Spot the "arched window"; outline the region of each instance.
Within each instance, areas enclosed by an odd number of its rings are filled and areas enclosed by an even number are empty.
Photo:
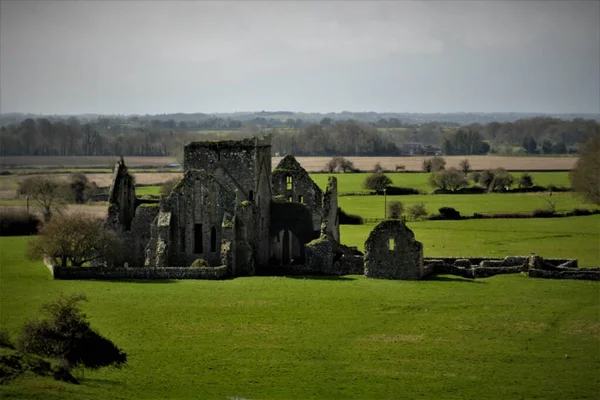
[[[253,190],[249,190],[248,199],[249,201],[253,201],[254,199],[254,194]]]
[[[203,245],[202,228],[202,224],[195,224],[194,229],[194,253],[198,254],[202,254],[203,252]]]
[[[293,188],[293,180],[292,176],[288,176],[290,175],[286,176],[286,189],[288,190],[292,190]]]
[[[216,252],[216,245],[217,241],[216,232],[216,228],[213,226],[211,229],[211,252]]]

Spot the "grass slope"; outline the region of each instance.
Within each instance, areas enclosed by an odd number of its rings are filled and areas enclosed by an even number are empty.
[[[501,276],[473,282],[446,276],[422,282],[370,280],[355,276],[338,279],[307,279],[256,277],[217,282],[207,281],[174,281],[151,283],[87,281],[53,281],[44,265],[23,260],[26,238],[0,238],[0,323],[14,333],[25,320],[35,316],[39,305],[55,298],[57,293],[85,292],[90,300],[84,306],[93,326],[124,349],[129,355],[130,365],[122,370],[86,371],[82,385],[70,385],[43,378],[26,377],[0,387],[0,397],[52,399],[139,399],[186,398],[225,399],[236,397],[251,399],[274,399],[523,398],[595,398],[600,388],[600,323],[598,313],[599,282],[536,280],[519,275]]]

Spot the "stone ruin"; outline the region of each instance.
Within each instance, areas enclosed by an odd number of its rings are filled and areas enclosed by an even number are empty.
[[[339,214],[336,177],[330,177],[324,193],[292,155],[287,155],[271,172],[271,145],[269,136],[259,139],[192,142],[184,147],[183,178],[175,185],[170,194],[157,200],[138,199],[135,192],[135,181],[122,158],[116,163],[108,199],[109,205],[105,226],[119,235],[124,251],[112,266],[100,261],[96,266],[81,268],[52,267],[54,279],[220,279],[248,275],[322,274],[331,275],[363,274],[371,278],[414,280],[424,279],[431,274],[451,274],[469,278],[476,278],[505,273],[527,273],[532,277],[590,279],[600,280],[600,269],[578,269],[576,260],[545,260],[537,256],[498,259],[480,258],[423,258],[423,245],[416,240],[413,232],[400,220],[386,220],[376,225],[365,242],[365,254],[340,243]]]

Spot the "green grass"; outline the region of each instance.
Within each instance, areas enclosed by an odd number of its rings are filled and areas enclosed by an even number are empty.
[[[363,181],[372,173],[349,173],[345,174],[340,173],[336,174],[311,174],[311,177],[322,190],[325,190],[329,176],[335,176],[338,181],[338,194],[348,193],[367,192],[370,191],[363,188]],[[393,181],[393,185],[397,186],[414,188],[425,193],[430,193],[433,189],[428,182],[430,174],[426,173],[385,173]],[[533,177],[534,184],[544,186],[551,184],[558,187],[570,187],[568,172],[533,172],[529,174]],[[522,173],[516,172],[512,174],[517,182]]]
[[[498,257],[535,253],[548,258],[577,258],[581,267],[600,267],[600,215],[559,218],[469,220],[451,221],[428,221],[406,222],[413,231],[417,239],[423,243],[425,257],[477,256]],[[363,251],[365,241],[374,224],[363,225],[341,225],[341,240],[348,245],[356,246]]]
[[[548,201],[553,203],[557,211],[570,211],[576,208],[597,209],[598,207],[586,203],[579,197],[569,192],[555,193],[551,196],[546,192],[539,193],[520,193],[498,194],[494,193],[471,195],[423,195],[389,196],[384,200],[384,196],[342,196],[338,198],[338,204],[346,212],[359,215],[365,218],[384,218],[385,202],[401,201],[406,209],[416,203],[424,203],[428,213],[436,213],[440,207],[452,207],[458,210],[462,215],[469,216],[475,213],[498,212],[528,212],[537,209],[545,209],[550,207]]]
[[[496,399],[539,398],[551,399],[596,398],[600,387],[600,322],[598,314],[598,282],[530,279],[522,275],[498,276],[473,282],[448,276],[421,282],[370,280],[355,276],[338,279],[302,279],[266,277],[242,278],[226,281],[175,281],[151,283],[87,281],[53,281],[47,269],[39,262],[24,261],[25,238],[0,238],[0,324],[15,334],[24,321],[35,316],[40,304],[55,299],[58,293],[86,292],[89,302],[83,305],[93,327],[127,351],[130,365],[122,370],[86,371],[81,385],[71,385],[44,378],[27,377],[0,387],[0,397],[51,399],[152,399],[177,398],[228,399],[305,399],[492,398]]]
[[[136,186],[135,190],[136,192],[136,196],[150,195],[159,196],[160,192],[161,186]]]

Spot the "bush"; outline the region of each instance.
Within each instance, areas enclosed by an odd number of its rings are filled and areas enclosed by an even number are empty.
[[[424,203],[417,203],[408,207],[407,212],[408,215],[410,219],[414,220],[418,220],[427,216],[426,208],[425,207]]]
[[[490,187],[494,178],[494,174],[492,170],[487,169],[487,170],[482,171],[479,175],[479,181],[478,179],[479,184],[485,188],[488,191]]]
[[[395,171],[398,172],[404,172],[406,169],[405,165],[397,165],[399,164],[395,165]]]
[[[10,335],[7,329],[3,328],[0,328],[0,347],[9,348],[13,350],[14,346],[10,338]]]
[[[475,183],[479,183],[481,173],[477,171],[474,171],[469,174],[469,179]]]
[[[466,176],[470,171],[471,170],[469,161],[467,160],[469,159],[465,159],[461,161],[460,160],[459,167],[460,171]]]
[[[420,194],[420,193],[417,189],[404,187],[388,186],[386,189],[386,193],[389,195],[413,195]]]
[[[580,193],[590,202],[596,204],[600,204],[600,180],[598,176],[600,169],[600,134],[597,134],[584,144],[581,149],[578,160],[570,173],[570,179],[571,185],[576,192]]]
[[[70,296],[61,296],[57,301],[43,305],[41,311],[45,315],[45,319],[27,322],[24,326],[21,334],[17,342],[17,348],[22,352],[56,359],[67,369],[78,367],[94,369],[111,366],[119,368],[125,365],[127,357],[125,353],[116,346],[109,340],[103,337],[91,328],[86,316],[79,307],[78,303],[86,299],[84,295],[72,295]]]
[[[588,209],[574,208],[571,214],[574,216],[585,216],[594,214],[594,212]]]
[[[518,187],[522,189],[528,189],[534,186],[533,180],[531,176],[526,172],[524,173],[523,173],[519,179],[518,183]]]
[[[438,210],[441,219],[450,220],[454,220],[461,219],[460,213],[456,209],[449,207],[443,207]]]
[[[550,209],[536,209],[532,212],[532,216],[536,218],[543,218],[552,217],[556,215],[554,210]]]
[[[71,181],[69,185],[70,190],[71,194],[71,201],[78,204],[82,204],[93,198],[98,190],[98,188],[95,182],[89,182],[87,176],[83,173],[75,173],[71,175]]]
[[[194,260],[190,266],[190,268],[206,268],[211,266],[202,258],[197,258],[199,259]]]
[[[467,185],[467,181],[464,175],[457,168],[452,167],[447,170],[435,172],[429,176],[429,182],[432,187],[444,190],[454,191],[459,189],[462,187]]]
[[[342,225],[362,225],[363,223],[363,218],[357,215],[347,213],[340,208],[338,208],[339,224]]]
[[[341,172],[359,172],[359,170],[355,168],[352,162],[348,160],[341,156],[335,156],[326,164],[325,169],[328,173]]]
[[[388,203],[388,218],[393,219],[399,219],[404,211],[404,207],[402,203],[398,201],[392,201]]]
[[[378,162],[377,162],[374,167],[372,171],[374,173],[381,173],[385,172],[385,171],[382,165]]]
[[[424,160],[423,163],[423,171],[426,172],[437,172],[445,169],[446,162],[443,158],[439,156],[436,156],[429,159]]]
[[[0,236],[15,236],[34,235],[38,233],[38,228],[41,222],[36,215],[26,213],[25,211],[16,211],[4,210],[0,212]]]
[[[391,179],[385,175],[381,173],[375,173],[368,176],[364,181],[363,185],[365,189],[373,190],[379,193],[385,189],[392,184]]]

